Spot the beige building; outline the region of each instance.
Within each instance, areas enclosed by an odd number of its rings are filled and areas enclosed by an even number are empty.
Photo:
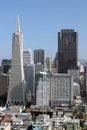
[[[52,71],[53,73],[57,73],[57,70],[59,69],[55,68],[52,67]]]
[[[35,65],[35,73],[39,72],[43,70],[43,64],[39,63],[38,63],[36,64]]]
[[[49,69],[47,70],[51,72],[52,70],[52,59],[48,57],[46,59],[46,68]]]
[[[2,96],[6,94],[7,94],[8,90],[9,82],[9,75],[7,74],[1,74],[0,77],[0,96]]]

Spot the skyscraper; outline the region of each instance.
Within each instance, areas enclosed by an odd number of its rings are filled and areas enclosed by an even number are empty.
[[[58,32],[58,72],[61,73],[67,73],[67,70],[72,68],[76,68],[78,63],[78,37],[77,32],[76,32],[72,29],[62,29],[61,32]]]
[[[34,63],[33,62],[32,57],[32,51],[29,49],[25,50],[23,52],[23,62],[24,66],[30,64]]]
[[[49,57],[47,57],[46,60],[46,67],[49,72],[51,72],[52,68],[52,59]]]
[[[49,106],[49,102],[50,92],[50,81],[48,75],[49,74],[43,71],[39,71],[35,76],[35,86],[36,100],[36,105],[41,106]]]
[[[45,56],[44,51],[43,49],[36,49],[38,50],[34,50],[34,62],[35,64],[40,63],[43,65],[44,68],[44,58],[45,58],[44,54]]]
[[[42,78],[39,79],[37,88],[36,93],[36,105],[39,106],[49,106],[49,100],[50,92],[49,94],[50,86],[50,82],[48,78],[47,77],[47,73],[45,72],[46,73],[42,72]]]
[[[29,96],[31,99],[32,104],[33,103],[34,103],[35,89],[35,65],[33,64],[29,64],[24,67],[25,76],[26,86],[26,90],[27,92],[25,93],[29,95],[29,92],[31,96]],[[29,100],[28,98],[26,99],[30,101],[30,99]]]
[[[13,37],[12,42],[13,42],[12,49],[12,59],[11,72],[9,82],[9,88],[8,92],[7,103],[21,104],[25,104],[25,85],[24,76],[23,61],[23,55],[22,40],[22,33],[20,31],[19,19],[17,17],[16,26],[16,32],[13,33]]]

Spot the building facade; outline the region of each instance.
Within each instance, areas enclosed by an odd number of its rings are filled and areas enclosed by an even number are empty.
[[[0,96],[7,95],[8,91],[9,83],[9,75],[7,74],[0,74]]]
[[[44,50],[42,49],[36,49],[38,50],[34,50],[34,62],[35,64],[40,63],[43,65],[44,68],[44,61],[45,57]]]
[[[58,53],[57,51],[54,59],[53,62],[53,68],[57,68],[58,71]]]
[[[52,70],[52,59],[49,57],[47,57],[46,60],[46,67],[49,72],[53,71]]]
[[[58,73],[54,74],[51,76],[50,83],[50,102],[52,107],[65,106],[70,106],[72,104],[73,98],[73,82],[72,77],[68,74],[56,74]]]
[[[73,85],[73,96],[75,97],[79,95],[80,95],[80,85],[78,83],[74,82]]]
[[[73,68],[75,69],[68,69],[67,73],[68,71],[68,75],[69,74],[73,77],[73,81],[79,84],[79,77],[80,73],[78,68]]]
[[[43,70],[43,65],[44,64],[38,63],[36,64],[35,65],[35,73],[37,73]]]
[[[11,72],[9,80],[9,87],[8,92],[7,103],[20,104],[25,104],[25,83],[24,76],[23,61],[23,48],[22,43],[23,45],[22,37],[22,33],[20,31],[19,19],[17,17],[16,26],[16,31],[17,32],[13,33],[13,37],[12,42],[13,42],[12,49],[12,59]]]
[[[49,106],[49,102],[50,92],[49,94],[50,90],[49,92],[50,88],[50,83],[48,78],[47,77],[47,73],[42,72],[41,75],[42,73],[42,79],[40,76],[38,83],[36,93],[36,105],[39,106]]]
[[[1,64],[0,67],[0,74],[3,74],[3,68]]]
[[[58,32],[58,72],[61,73],[67,73],[67,70],[72,68],[76,68],[78,65],[78,36],[77,32],[76,32],[72,29],[62,29],[61,32]]]
[[[23,62],[24,66],[30,64],[34,63],[33,62],[32,57],[32,52],[29,48],[28,50],[24,50],[23,53]]]
[[[30,103],[34,103],[35,89],[35,65],[33,64],[29,64],[25,66],[24,69],[25,77],[26,85],[26,89],[27,91],[26,90],[27,97],[27,101],[32,102]]]
[[[9,73],[10,68],[11,70],[11,66],[12,60],[10,59],[3,59],[2,61],[3,73],[7,73],[5,74]]]

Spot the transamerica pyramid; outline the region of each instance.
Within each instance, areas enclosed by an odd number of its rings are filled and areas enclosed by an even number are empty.
[[[20,104],[25,104],[25,83],[24,76],[23,61],[23,37],[21,31],[20,33],[20,28],[19,19],[17,16],[16,26],[16,30],[13,34],[12,41],[12,60],[11,71],[9,79],[9,86],[7,99],[7,103]]]

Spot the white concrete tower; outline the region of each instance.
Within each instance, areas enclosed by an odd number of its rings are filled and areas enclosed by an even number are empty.
[[[26,49],[28,50],[24,50],[23,53],[23,61],[24,67],[26,65],[33,64],[32,56],[32,52],[31,49]]]
[[[20,33],[20,30],[19,19],[17,16],[16,27],[16,32],[13,33],[12,46],[12,58],[11,73],[9,79],[9,87],[8,92],[7,103],[21,104],[25,104],[25,84],[24,77],[23,62],[23,48],[22,41],[23,43],[22,37],[22,33]]]

